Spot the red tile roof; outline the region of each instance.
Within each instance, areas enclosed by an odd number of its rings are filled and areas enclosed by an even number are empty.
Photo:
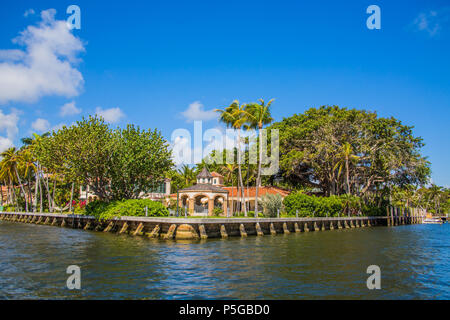
[[[267,187],[263,186],[258,188],[258,197],[260,197],[267,194],[279,194],[283,197],[286,197],[290,192],[286,190],[277,187],[269,186]],[[249,187],[248,190],[244,187],[244,196],[247,197],[255,197],[256,193],[256,187]],[[222,187],[228,191],[229,196],[237,196],[237,187]]]
[[[222,177],[224,176],[214,171],[210,173],[212,174],[211,175],[214,177]]]
[[[276,187],[270,186],[266,187],[262,186],[264,187],[259,187],[258,192],[258,197],[260,197],[267,194],[280,194],[283,198],[290,194],[290,191]],[[245,197],[251,197],[249,198],[255,197],[256,191],[256,187],[252,186],[254,187],[249,187],[248,192],[246,187],[245,189],[244,187]],[[237,195],[237,187],[221,187],[224,189],[228,191],[228,195],[234,197],[238,196]],[[174,193],[169,195],[172,198],[176,198],[178,194]]]

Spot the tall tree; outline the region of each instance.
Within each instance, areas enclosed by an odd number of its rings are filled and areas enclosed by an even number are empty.
[[[234,177],[237,167],[235,164],[225,164],[221,167],[220,171],[223,176],[224,176],[224,180],[229,183],[231,180],[231,196],[233,196],[234,186]],[[232,216],[234,213],[234,206],[232,202],[231,211]]]
[[[246,105],[245,108],[246,115],[251,128],[258,130],[259,139],[258,140],[259,147],[258,168],[257,178],[256,182],[255,199],[255,217],[258,217],[258,192],[261,185],[261,173],[263,150],[262,137],[262,131],[264,126],[269,124],[274,120],[271,116],[270,107],[274,99],[271,99],[266,105],[263,99],[258,100],[259,103],[251,103]]]
[[[248,120],[247,116],[247,112],[245,112],[245,105],[241,105],[238,100],[234,100],[229,106],[223,109],[214,110],[220,114],[219,120],[227,126],[237,130],[238,139],[237,154],[238,171],[239,179],[239,184],[241,192],[241,207],[244,211],[244,215],[247,216],[247,212],[245,203],[245,199],[243,189],[244,188],[242,176],[241,163],[242,162],[241,155],[241,130],[244,125]]]
[[[5,175],[8,176],[11,183],[11,185],[14,180],[14,176],[16,177],[25,200],[25,209],[28,213],[28,201],[27,196],[18,171],[18,167],[21,160],[21,156],[19,152],[15,147],[11,147],[0,154],[2,158],[0,166],[2,171],[5,170]],[[14,187],[13,190],[14,193]]]

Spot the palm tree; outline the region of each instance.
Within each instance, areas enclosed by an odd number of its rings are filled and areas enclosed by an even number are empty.
[[[242,196],[241,201],[241,206],[244,210],[244,215],[247,216],[247,212],[245,203],[243,187],[243,183],[241,167],[241,150],[240,146],[241,140],[241,130],[245,123],[248,121],[247,114],[244,109],[245,109],[245,105],[241,105],[238,100],[234,100],[230,105],[222,110],[220,109],[214,110],[220,114],[219,121],[236,130],[237,130],[238,136],[237,158],[238,164],[239,183],[240,187]]]
[[[194,169],[193,168],[189,168],[189,166],[185,164],[186,165],[183,165],[179,171],[180,174],[184,180],[185,186],[185,187],[190,185],[195,179]]]
[[[22,161],[20,152],[14,147],[11,147],[0,154],[2,158],[1,163],[1,170],[5,172],[5,173],[10,179],[11,183],[12,183],[14,175],[16,176],[24,197],[25,201],[25,208],[28,213],[28,201],[27,196],[22,183],[18,170],[19,163]]]
[[[258,189],[261,185],[261,177],[262,155],[262,130],[264,125],[270,124],[273,120],[270,111],[270,107],[274,99],[271,99],[266,105],[263,99],[258,99],[259,103],[252,103],[246,105],[245,110],[248,120],[250,127],[254,129],[258,129],[259,139],[259,157],[257,178],[256,182],[255,199],[255,217],[258,217]]]
[[[440,206],[440,198],[442,191],[443,188],[434,184],[432,184],[430,188],[429,186],[428,192],[429,196],[429,200],[433,200],[435,204],[435,214],[437,214]]]
[[[221,173],[226,181],[231,181],[231,187],[232,192],[231,196],[233,196],[234,180],[234,175],[237,168],[238,167],[234,164],[224,164],[220,169]],[[231,210],[232,216],[234,213],[234,207],[232,202]]]
[[[32,173],[37,176],[37,167],[35,163],[36,162],[30,149],[30,147],[26,147],[22,149],[21,150],[21,161],[19,164],[19,168],[21,172],[23,172],[24,176],[27,181],[28,189],[28,199],[33,200],[31,186]],[[36,205],[35,207],[34,205],[33,210],[34,212]],[[37,185],[34,187],[37,188]]]

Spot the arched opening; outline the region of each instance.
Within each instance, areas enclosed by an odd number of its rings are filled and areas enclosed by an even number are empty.
[[[189,203],[188,204],[188,199],[189,199],[188,195],[181,195],[180,200],[180,206],[184,208],[184,207],[188,207]]]
[[[202,194],[198,195],[197,194],[194,198],[194,213],[199,214],[208,214],[208,204],[209,198],[206,196]]]

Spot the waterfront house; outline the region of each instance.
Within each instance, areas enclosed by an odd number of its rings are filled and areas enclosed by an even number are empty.
[[[223,215],[228,215],[232,212],[238,211],[242,211],[241,204],[241,189],[234,187],[227,187],[223,185],[223,176],[216,172],[209,172],[205,166],[202,171],[196,177],[197,183],[189,187],[180,190],[176,193],[170,195],[171,198],[178,201],[179,206],[188,210],[190,215],[213,215],[216,208]],[[258,188],[258,199],[267,194],[279,194],[284,199],[289,193],[289,191],[276,187],[270,186],[262,186]],[[256,187],[244,188],[244,198],[248,211],[254,210],[255,199],[256,195]]]

